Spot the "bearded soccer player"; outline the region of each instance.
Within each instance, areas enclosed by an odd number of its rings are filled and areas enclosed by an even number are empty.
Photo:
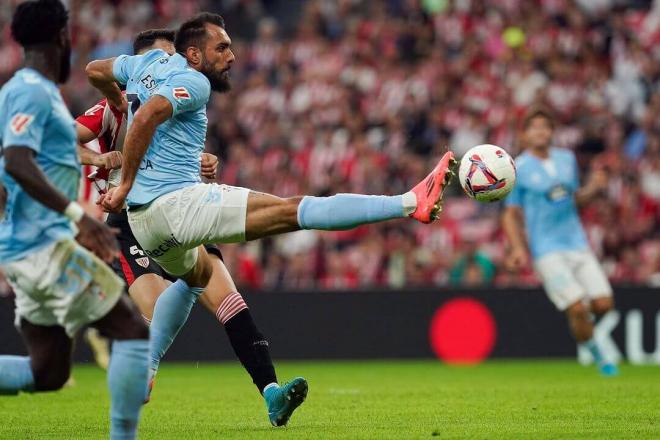
[[[612,288],[589,245],[579,217],[577,206],[587,202],[599,194],[606,186],[608,180],[602,171],[595,171],[585,186],[580,188],[577,163],[574,155],[570,150],[551,147],[553,132],[553,120],[549,112],[542,109],[532,109],[524,119],[523,132],[526,151],[516,158],[517,178],[516,186],[504,202],[506,206],[502,219],[503,227],[511,246],[511,251],[506,262],[511,269],[518,270],[527,264],[529,246],[536,271],[542,279],[546,293],[558,310],[566,314],[571,332],[577,343],[589,350],[602,374],[608,376],[617,375],[618,368],[605,357],[593,336],[593,324],[591,313],[601,316],[613,309]]]
[[[212,313],[224,327],[235,353],[252,378],[259,391],[271,397],[266,403],[276,413],[275,409],[284,405],[286,387],[279,387],[269,351],[268,343],[256,326],[249,310],[225,267],[219,250],[214,245],[205,245],[213,263],[213,270],[209,285],[199,300]],[[151,320],[157,298],[170,284],[161,268],[146,255],[129,228],[126,210],[122,209],[121,213],[110,213],[107,220],[108,225],[119,229],[120,257],[113,265],[116,273],[123,278],[129,287],[129,293],[156,332],[160,331],[161,322],[158,316]],[[106,173],[110,188],[119,185],[121,178],[121,156],[126,130],[125,115],[103,99],[77,119],[78,138],[83,144],[98,138],[101,148],[100,154],[81,148],[81,162],[98,166]],[[165,29],[143,31],[134,40],[134,53],[143,54],[155,49],[161,49],[170,55],[174,54],[174,31]],[[215,179],[218,161],[214,155],[202,153],[201,176]],[[156,370],[165,351],[157,353],[152,368]],[[267,393],[263,390],[274,390]]]
[[[72,338],[80,327],[90,325],[114,340],[112,360],[108,370],[108,380],[111,396],[111,439],[133,439],[136,435],[139,415],[146,391],[148,374],[149,332],[138,312],[123,294],[124,284],[103,261],[111,261],[116,256],[117,244],[109,227],[84,214],[81,206],[76,203],[80,178],[80,164],[77,157],[74,122],[56,86],[67,81],[70,69],[70,46],[67,11],[59,0],[34,0],[19,4],[10,25],[13,38],[23,47],[25,56],[24,66],[0,89],[0,140],[3,154],[0,158],[0,180],[6,192],[6,202],[0,226],[0,264],[16,294],[16,323],[26,343],[29,356],[0,356],[0,394],[15,394],[20,391],[39,392],[61,389],[70,374],[73,342]]]
[[[452,153],[446,153],[430,175],[409,192],[396,196],[373,196],[341,194],[330,197],[297,197],[285,199],[239,187],[200,183],[198,154],[203,150],[207,125],[206,106],[212,90],[222,92],[229,89],[229,73],[234,57],[222,16],[203,12],[180,26],[175,41],[176,54],[170,57],[166,52],[155,50],[140,56],[124,56],[90,63],[87,68],[88,78],[116,107],[129,110],[129,127],[124,148],[121,184],[107,193],[102,202],[105,210],[118,211],[127,201],[129,224],[142,248],[167,272],[180,278],[159,297],[154,312],[154,321],[160,313],[172,322],[184,322],[192,304],[204,292],[212,273],[212,262],[202,244],[241,242],[302,229],[343,230],[374,222],[410,217],[429,224],[438,214],[444,188],[450,175],[449,166],[453,159]],[[288,406],[270,415],[273,425],[285,424],[293,409],[302,403],[307,393],[307,382],[297,377],[286,388]],[[166,347],[173,336],[155,332],[152,327],[152,340],[155,347]],[[124,98],[117,83],[126,84],[128,103]],[[263,393],[269,401],[269,389]]]

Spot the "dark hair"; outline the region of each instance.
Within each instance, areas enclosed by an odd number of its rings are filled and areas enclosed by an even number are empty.
[[[24,48],[30,46],[39,44],[56,42],[59,32],[67,25],[68,19],[68,12],[60,0],[34,0],[22,3],[17,7],[12,18],[11,29],[11,33],[14,39]]]
[[[203,48],[206,42],[206,24],[213,24],[225,29],[224,19],[219,14],[204,12],[195,16],[182,24],[176,34],[175,41],[175,48],[177,52],[182,53],[189,47],[192,46]]]
[[[532,120],[538,118],[542,118],[546,120],[550,124],[551,128],[554,128],[554,117],[550,110],[546,108],[542,107],[533,107],[526,112],[524,116],[522,126],[523,130],[527,129],[531,123]]]
[[[138,54],[142,50],[151,46],[158,40],[165,40],[172,43],[174,42],[175,34],[175,30],[165,29],[149,29],[151,30],[146,30],[139,33],[134,40],[133,45],[133,50],[134,54]]]

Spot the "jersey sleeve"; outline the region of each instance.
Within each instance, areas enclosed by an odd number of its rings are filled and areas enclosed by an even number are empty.
[[[14,146],[28,147],[38,153],[40,151],[46,124],[51,112],[50,103],[50,99],[44,99],[44,90],[38,85],[27,85],[12,93],[10,99],[7,99],[7,114],[9,123],[3,129],[2,144],[3,148]]]
[[[504,199],[504,203],[506,207],[522,207],[522,191],[518,185],[514,185],[514,187],[509,195]]]
[[[113,75],[118,83],[123,84],[127,84],[129,80],[132,76],[135,68],[142,56],[143,55],[135,55],[131,56],[127,55],[120,55],[114,60],[113,65]]]
[[[104,118],[107,100],[103,99],[95,105],[87,110],[85,113],[76,118],[76,121],[87,128],[94,133],[97,138],[102,135],[105,130]]]
[[[156,90],[155,94],[165,97],[171,104],[173,108],[173,116],[182,113],[199,109],[201,107],[206,106],[210,96],[210,85],[208,80],[201,74],[195,71],[177,73],[171,76]]]

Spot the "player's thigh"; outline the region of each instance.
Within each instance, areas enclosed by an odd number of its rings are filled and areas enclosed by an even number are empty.
[[[563,252],[556,252],[542,256],[534,262],[535,270],[541,279],[547,295],[559,311],[565,311],[571,305],[583,300],[585,296],[585,291],[574,275],[573,268],[566,256]]]
[[[593,303],[595,302],[596,309],[606,307],[612,308],[613,304],[613,291],[608,279],[597,259],[593,253],[589,251],[576,253],[576,266],[575,275],[577,280],[583,287],[586,293],[587,298]],[[608,310],[593,310],[596,312],[604,312]]]
[[[40,391],[57,390],[65,384],[70,375],[72,359],[73,341],[67,334],[63,327],[57,325],[51,326],[34,325],[22,317],[19,324],[19,328],[27,348],[35,381],[35,390]]]
[[[128,222],[127,212],[123,211],[122,213],[109,215],[106,222],[110,227],[120,230],[116,237],[120,248],[119,258],[115,259],[112,266],[116,274],[122,278],[128,287],[128,293],[137,306],[142,315],[151,319],[155,302],[160,294],[169,284],[163,278],[163,270],[154,260],[148,257],[134,236]]]
[[[91,323],[90,326],[96,328],[102,335],[115,340],[149,339],[149,331],[147,326],[133,302],[125,295],[123,295],[110,311],[97,321]]]
[[[129,221],[133,232],[148,256],[156,260],[159,265],[170,274],[180,277],[192,270],[198,258],[198,246],[202,244],[221,242],[238,242],[245,241],[245,224],[248,193],[248,189],[214,184],[197,184],[160,197],[147,207],[129,212]]]
[[[63,240],[32,253],[22,260],[10,263],[3,267],[16,292],[16,319],[23,318],[33,324],[47,326],[59,325],[72,337],[83,326],[100,318],[110,311],[124,291],[124,284],[108,265],[73,240]]]
[[[148,319],[151,320],[156,301],[160,295],[171,284],[161,276],[153,273],[148,273],[142,275],[136,279],[128,289],[129,295],[138,308],[141,314]]]
[[[200,302],[211,312],[215,314],[226,297],[237,290],[236,286],[229,272],[221,259],[215,255],[210,256],[212,262],[213,268],[212,274],[208,285],[204,293],[200,298]]]
[[[246,233],[246,240],[253,240],[272,235],[296,231],[300,229],[298,218],[298,207],[303,197],[282,198],[269,194],[260,192],[250,191],[247,204]]]

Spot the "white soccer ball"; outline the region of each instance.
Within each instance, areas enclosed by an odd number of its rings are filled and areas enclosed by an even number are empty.
[[[514,162],[510,155],[502,148],[491,144],[484,144],[473,147],[465,153],[461,161],[459,169],[459,180],[462,187],[468,196],[480,202],[492,202],[501,200],[508,195],[515,185],[516,177],[516,171]]]

